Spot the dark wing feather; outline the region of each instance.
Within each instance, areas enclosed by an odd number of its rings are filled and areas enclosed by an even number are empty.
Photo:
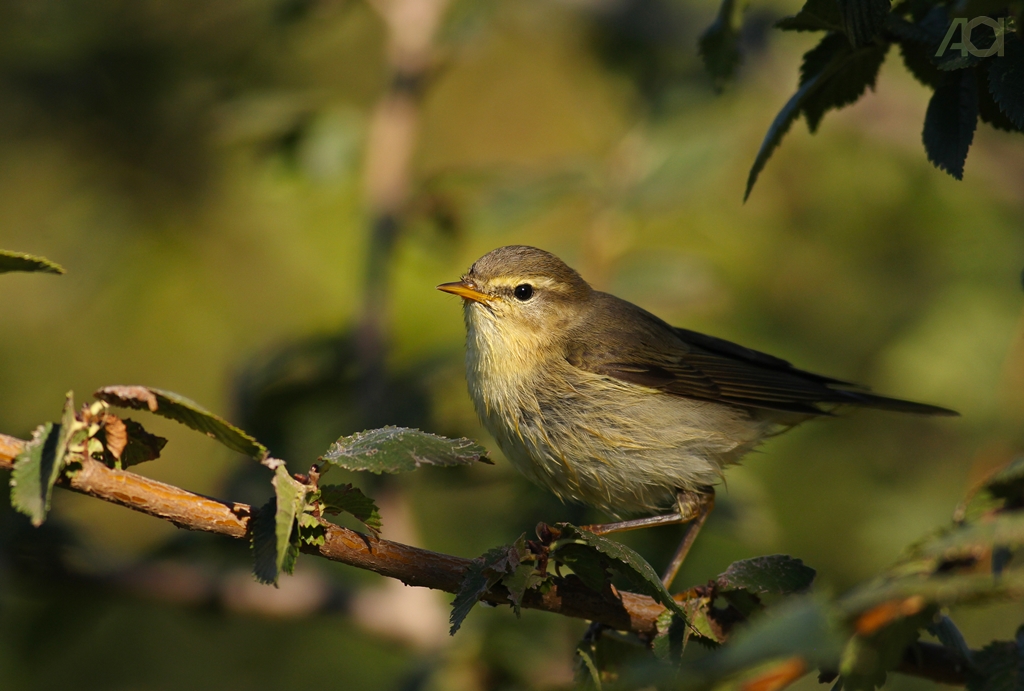
[[[566,346],[566,358],[569,363],[584,370],[659,390],[669,394],[745,407],[812,415],[829,415],[820,405],[849,404],[923,414],[956,415],[951,410],[871,394],[848,382],[800,370],[784,360],[728,341],[687,330],[674,328],[639,307],[606,294],[597,293],[589,322]]]

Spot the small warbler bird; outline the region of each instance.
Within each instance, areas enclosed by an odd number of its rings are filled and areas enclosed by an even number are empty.
[[[836,406],[851,405],[930,415],[957,415],[952,410],[872,394],[850,383],[796,369],[786,361],[722,339],[674,327],[632,303],[594,289],[574,270],[550,253],[525,245],[499,248],[478,259],[460,281],[436,286],[440,290],[462,297],[467,335],[467,382],[477,413],[507,458],[530,480],[554,492],[558,497],[591,505],[616,517],[654,513],[676,504],[673,513],[588,527],[600,534],[658,524],[692,522],[665,578],[669,584],[713,504],[713,485],[722,478],[723,470],[767,438],[812,417],[829,415]]]

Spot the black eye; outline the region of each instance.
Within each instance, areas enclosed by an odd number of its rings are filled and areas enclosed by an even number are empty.
[[[514,288],[514,294],[517,299],[524,302],[530,299],[533,294],[533,287],[529,284],[520,284]]]

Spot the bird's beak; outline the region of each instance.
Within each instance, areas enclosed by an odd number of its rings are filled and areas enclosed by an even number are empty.
[[[464,299],[474,301],[483,304],[490,301],[492,297],[480,292],[470,285],[463,281],[440,284],[436,287],[438,290],[460,296]]]

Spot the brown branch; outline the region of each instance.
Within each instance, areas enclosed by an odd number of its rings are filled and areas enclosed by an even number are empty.
[[[243,539],[248,537],[250,521],[257,510],[245,504],[223,501],[203,496],[129,472],[111,469],[97,461],[87,460],[80,471],[59,481],[63,487],[174,523],[178,527]],[[324,545],[317,547],[305,546],[302,551],[400,580],[407,584],[455,593],[471,560],[396,543],[328,524]],[[649,597],[626,592],[599,594],[585,587],[576,577],[555,579],[555,585],[544,594],[529,590],[521,606],[597,622],[618,630],[650,635],[655,632],[655,621],[665,608]],[[963,685],[966,680],[966,663],[945,647],[917,642],[909,647],[896,671],[946,684]],[[15,458],[24,445],[24,441],[0,434],[0,469],[11,469]],[[507,594],[499,588],[485,595],[484,599],[495,604],[508,604]]]
[[[97,461],[87,460],[80,471],[59,483],[63,487],[171,522],[181,528],[219,534],[239,539],[248,537],[249,524],[257,510],[245,504],[218,500],[200,495],[129,472],[111,469]],[[396,543],[328,524],[325,543],[318,547],[305,546],[303,551],[403,581],[407,584],[456,593],[463,573],[471,560]],[[546,594],[528,592],[522,606],[600,622],[616,629],[651,634],[655,629],[655,619],[665,609],[648,596],[620,592],[619,599],[610,594],[596,594],[574,578],[560,579]],[[9,469],[25,442],[0,434],[0,469]],[[508,604],[507,597],[499,591],[490,593],[484,598],[496,604]]]

